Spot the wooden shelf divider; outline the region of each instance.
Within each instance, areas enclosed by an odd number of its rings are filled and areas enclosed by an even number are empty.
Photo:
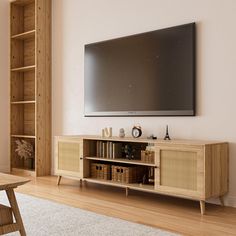
[[[112,159],[108,158],[94,157],[85,157],[85,159],[90,160],[94,160],[108,162],[124,163],[127,164],[138,165],[147,166],[156,167],[156,164],[142,162],[141,160],[130,160],[122,158]]]
[[[34,30],[36,29],[32,30],[22,33],[14,35],[11,36],[11,40],[12,39],[24,40],[30,38],[35,37],[35,34],[36,30]]]
[[[11,137],[14,138],[27,138],[34,139],[37,137],[33,135],[20,135],[12,134]]]
[[[30,65],[32,66],[26,66],[22,67],[14,68],[11,69],[11,72],[24,72],[32,70],[33,70],[37,67],[34,65]]]
[[[19,104],[19,105],[22,104],[34,104],[37,102],[35,101],[14,101],[16,102],[12,102],[10,103],[14,105],[15,103],[16,105]]]

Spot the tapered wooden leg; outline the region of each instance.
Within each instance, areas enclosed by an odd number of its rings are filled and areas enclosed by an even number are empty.
[[[16,199],[14,192],[14,190],[12,189],[8,189],[7,191],[6,189],[7,196],[13,213],[16,223],[19,227],[20,228],[19,232],[20,230],[20,235],[22,236],[26,236],[26,234],[22,219],[20,213]]]
[[[83,181],[82,183],[82,179],[80,179],[80,187],[82,187]]]
[[[205,201],[201,200],[200,199],[200,204],[201,214],[204,215],[205,213]]]
[[[222,206],[224,206],[224,197],[222,196],[220,196],[219,199],[221,203]]]
[[[58,176],[57,181],[57,185],[60,185],[61,177],[63,176]]]
[[[129,191],[129,190],[126,186],[126,197],[128,197]]]

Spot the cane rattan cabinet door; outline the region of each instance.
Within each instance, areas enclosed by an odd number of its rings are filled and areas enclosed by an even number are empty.
[[[168,193],[173,193],[186,195],[186,197],[196,197],[198,198],[204,195],[204,155],[202,149],[191,148],[187,148],[181,147],[181,149],[177,148],[170,148],[162,147],[157,149],[157,153],[158,167],[160,167],[156,169],[156,177],[155,186],[156,190],[165,191]]]
[[[61,175],[65,175],[73,177],[77,177],[82,178],[83,176],[83,157],[82,159],[83,153],[83,144],[82,140],[66,140],[60,139],[56,141],[55,149],[56,153],[56,174]]]

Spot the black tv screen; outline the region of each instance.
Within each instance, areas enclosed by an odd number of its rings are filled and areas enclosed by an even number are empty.
[[[95,43],[85,45],[85,56],[84,87],[85,97],[84,106],[85,116],[190,116],[195,115],[195,23],[192,23],[178,26],[139,34]]]

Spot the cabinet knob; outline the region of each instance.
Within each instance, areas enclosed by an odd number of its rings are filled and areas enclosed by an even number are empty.
[[[80,157],[80,160],[83,160],[83,157]]]

